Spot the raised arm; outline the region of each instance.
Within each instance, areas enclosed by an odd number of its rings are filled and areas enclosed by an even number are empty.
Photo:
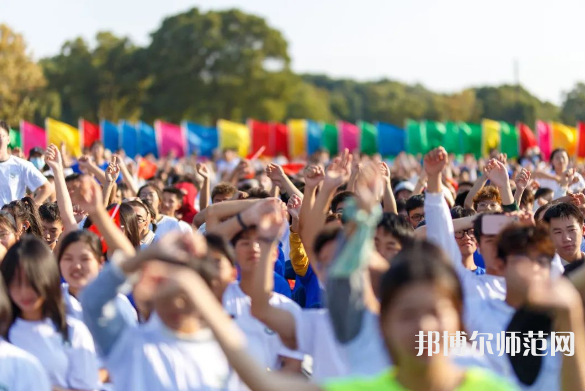
[[[209,225],[216,225],[223,220],[243,211],[259,200],[253,199],[249,200],[245,199],[241,200],[225,201],[220,203],[212,204],[197,214],[194,219],[194,225],[200,226],[205,223],[209,230]]]
[[[383,211],[391,213],[398,214],[396,202],[392,189],[391,182],[391,173],[388,165],[384,162],[379,163],[379,167],[382,179],[384,185],[383,190],[383,203],[384,207]]]
[[[52,194],[54,190],[53,186],[50,182],[46,181],[43,185],[39,186],[36,190],[34,200],[37,205],[41,204]]]
[[[520,206],[522,197],[525,190],[530,182],[531,176],[531,172],[523,167],[522,169],[518,174],[515,179],[516,187],[516,191],[514,194],[514,200],[517,205]]]
[[[117,163],[117,159],[114,158],[112,163],[109,164],[106,170],[105,175],[106,180],[103,184],[103,193],[104,191],[103,199],[104,205],[106,208],[109,204],[110,197],[113,190],[116,184],[116,182],[120,174],[121,168]]]
[[[498,188],[502,201],[502,208],[506,211],[510,211],[518,209],[514,201],[514,197],[511,190],[508,173],[505,164],[496,159],[491,159],[484,169],[485,176]]]
[[[274,163],[270,163],[266,169],[266,173],[272,181],[274,185],[279,187],[281,190],[289,195],[289,197],[295,194],[302,199],[303,195],[287,176],[284,171],[280,165]]]
[[[78,160],[79,167],[83,172],[94,176],[99,182],[103,184],[106,180],[105,174],[93,161],[91,157],[87,156],[81,156]]]
[[[52,143],[48,148],[46,154],[46,161],[53,173],[58,206],[64,228],[63,235],[78,229],[78,226],[74,214],[73,207],[69,193],[66,186],[65,177],[63,170],[63,162],[58,147]]]
[[[298,196],[294,195],[290,197],[287,205],[288,211],[291,217],[291,223],[289,239],[290,249],[290,254],[289,254],[292,266],[296,274],[302,277],[306,275],[308,269],[309,263],[308,257],[305,250],[299,234],[299,218],[302,201]]]
[[[233,216],[222,222],[219,221],[213,213],[209,215],[207,222],[207,231],[215,233],[224,237],[229,240],[243,229],[253,225],[249,221],[254,221],[257,210],[260,204],[269,200],[273,200],[274,198],[262,199],[244,200],[247,201],[255,201],[243,204],[246,208],[234,214],[228,216]]]
[[[299,228],[298,233],[300,234],[302,231],[305,223],[308,219],[314,207],[317,189],[324,179],[324,170],[319,166],[307,166],[304,171],[305,182],[304,195],[302,199],[302,203],[299,215]]]
[[[473,200],[475,196],[485,185],[488,179],[486,176],[480,176],[475,182],[472,188],[469,192],[465,199],[464,203],[464,207],[467,208],[473,209]]]
[[[205,164],[197,163],[196,168],[197,173],[203,178],[203,183],[201,187],[200,200],[199,198],[200,208],[201,212],[209,206],[209,201],[211,192],[210,191],[210,175],[208,167]]]
[[[113,155],[114,159],[114,163],[117,164],[120,169],[122,176],[122,180],[128,187],[132,191],[133,195],[137,195],[138,191],[138,187],[131,172],[130,172],[126,164],[123,160],[121,156],[117,155]]]

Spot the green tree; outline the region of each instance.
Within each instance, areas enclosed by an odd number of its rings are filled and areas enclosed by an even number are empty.
[[[565,123],[573,125],[579,121],[585,120],[585,83],[577,83],[572,90],[565,94],[565,98],[561,110],[561,118]]]
[[[15,33],[6,25],[0,23],[0,118],[4,119],[14,127],[22,119],[33,120],[35,112],[39,106],[42,93],[46,82],[43,76],[42,70],[32,59],[27,50],[26,44],[22,35]]]
[[[318,88],[311,84],[301,81],[294,83],[296,84],[287,108],[286,118],[304,118],[319,121],[332,121],[334,118],[330,110],[329,103],[329,93],[322,89]]]

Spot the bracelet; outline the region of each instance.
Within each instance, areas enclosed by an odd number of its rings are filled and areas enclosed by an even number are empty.
[[[243,221],[241,215],[241,213],[238,213],[236,216],[238,222],[243,230],[247,230],[248,228],[248,227]]]
[[[275,243],[278,239],[279,238],[272,238],[262,237],[258,236],[257,239],[259,241],[267,244],[271,244]]]

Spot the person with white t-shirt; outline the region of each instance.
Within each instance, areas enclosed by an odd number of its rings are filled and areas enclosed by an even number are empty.
[[[27,187],[31,192],[36,192],[35,201],[38,204],[42,204],[44,200],[48,198],[54,190],[52,185],[33,164],[23,159],[18,158],[8,153],[8,147],[10,143],[9,128],[8,124],[4,121],[0,120],[0,183],[3,183],[0,187],[0,208],[12,201],[22,199],[26,194]]]
[[[543,171],[536,171],[533,176],[538,180],[539,186],[541,188],[547,188],[552,190],[555,199],[565,195],[567,190],[576,193],[585,189],[585,179],[577,172],[568,171],[570,162],[568,152],[562,148],[554,149],[550,156],[550,163],[552,168],[549,172]],[[567,176],[569,173],[569,183],[564,183],[563,178]]]
[[[66,314],[61,290],[58,266],[48,246],[41,240],[35,237],[25,236],[8,251],[0,266],[0,270],[4,279],[13,308],[15,309],[8,332],[8,340],[16,346],[35,356],[46,370],[53,388],[57,390],[95,390],[98,386],[98,364],[93,339],[84,323]]]
[[[146,184],[139,189],[138,194],[139,198],[143,200],[149,201],[156,213],[154,220],[156,224],[156,240],[159,240],[168,234],[175,231],[184,232],[184,231],[176,218],[164,215],[160,213],[162,198],[162,191],[157,187],[152,184]]]
[[[176,218],[176,214],[183,204],[183,194],[181,190],[171,187],[163,189],[162,196],[162,201],[160,204],[160,213],[165,216]],[[193,232],[192,231],[191,225],[184,221],[178,219],[181,232],[189,233]]]

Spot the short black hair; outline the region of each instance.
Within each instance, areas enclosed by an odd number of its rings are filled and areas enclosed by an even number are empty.
[[[396,199],[397,212],[399,213],[406,210],[406,201],[403,199],[398,199],[397,201]]]
[[[418,194],[411,196],[406,202],[406,203],[405,207],[408,214],[413,210],[417,208],[424,207],[425,198],[424,194]]]
[[[550,235],[546,227],[542,225],[530,226],[525,226],[517,223],[508,226],[501,232],[498,238],[497,251],[498,257],[505,262],[507,256],[514,255],[526,255],[531,250],[536,250],[541,254],[547,256],[551,262],[555,254],[555,248]]]
[[[543,220],[548,224],[553,219],[561,218],[563,219],[572,217],[575,218],[580,225],[583,225],[584,219],[583,215],[579,208],[574,205],[570,203],[557,203],[548,208],[544,214]]]
[[[59,211],[58,204],[54,202],[48,202],[43,204],[39,208],[39,213],[41,220],[49,223],[58,222],[63,222]]]
[[[176,196],[181,203],[183,203],[183,199],[184,195],[182,191],[179,189],[172,187],[165,187],[162,192],[165,193],[170,193]]]
[[[534,195],[535,200],[536,199],[546,196],[550,194],[554,194],[553,190],[549,188],[541,188],[537,189]]]
[[[331,211],[335,213],[336,213],[338,208],[340,204],[344,202],[351,197],[355,196],[355,193],[354,193],[350,191],[342,191],[337,194],[336,194],[332,200],[331,205]]]
[[[458,194],[457,195],[455,199],[455,205],[457,206],[461,206],[463,207],[466,199],[469,193],[469,191],[465,191]]]
[[[270,193],[262,188],[258,187],[254,187],[252,188],[251,188],[247,191],[249,200],[250,199],[265,199],[270,197]]]
[[[70,182],[78,180],[80,180],[81,174],[75,173],[68,175],[65,179],[65,183]]]
[[[4,129],[9,135],[10,129],[10,128],[8,124],[5,120],[0,120],[0,129]]]
[[[568,156],[568,153],[566,149],[562,148],[555,148],[551,153],[549,160],[549,162],[552,162],[554,158],[557,153],[561,153],[563,152],[567,154]]]
[[[459,183],[458,184],[459,187],[465,186],[469,186],[473,187],[474,183],[467,181],[463,181]]]
[[[377,228],[382,228],[384,232],[391,235],[399,241],[403,246],[410,242],[414,237],[414,230],[412,226],[408,220],[403,216],[392,213],[387,212],[383,214],[382,218],[378,224]]]
[[[233,267],[235,264],[236,258],[234,250],[231,244],[222,236],[212,233],[206,233],[205,235],[209,249],[219,252],[227,258]]]
[[[336,239],[338,235],[342,232],[342,227],[326,227],[319,233],[315,239],[314,246],[314,250],[315,254],[319,254],[319,253],[323,248],[326,244]]]
[[[468,208],[464,208],[460,206],[456,206],[450,209],[451,217],[452,219],[456,219],[465,217],[474,216],[476,213],[476,211],[472,209]]]
[[[246,227],[248,228],[242,230],[235,235],[231,240],[231,244],[234,248],[236,246],[237,242],[243,239],[244,235],[252,231],[254,231],[256,230],[256,226],[254,225],[250,226]]]

